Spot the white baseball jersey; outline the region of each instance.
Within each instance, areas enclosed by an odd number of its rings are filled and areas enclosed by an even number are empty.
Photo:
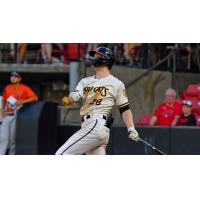
[[[124,84],[119,80],[111,75],[105,78],[97,79],[93,76],[82,79],[77,86],[75,91],[69,95],[77,102],[83,98],[83,106],[81,109],[80,113],[83,117],[89,115],[91,118],[85,119],[81,126],[81,129],[73,135],[57,150],[56,155],[75,154],[82,154],[86,153],[88,155],[102,155],[106,155],[106,148],[109,138],[109,128],[105,126],[107,120],[102,116],[108,116],[111,112],[112,106],[117,105],[121,109],[127,108],[128,104],[128,99],[125,90]]]
[[[109,77],[98,79],[96,79],[95,76],[91,76],[83,79],[79,82],[76,88],[75,92],[72,92],[70,96],[75,100],[77,100],[78,99],[74,98],[74,94],[79,94],[79,99],[83,98],[85,105],[88,101],[88,106],[86,106],[86,109],[82,110],[81,115],[86,115],[95,113],[97,114],[101,114],[107,116],[109,115],[113,106],[116,105],[120,108],[129,104],[124,85],[120,80],[116,78],[112,75],[107,76]],[[99,93],[99,95],[94,96],[96,95],[95,94]]]

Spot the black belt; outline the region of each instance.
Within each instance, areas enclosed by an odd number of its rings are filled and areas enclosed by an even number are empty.
[[[14,113],[6,113],[6,115],[10,116],[14,116]]]
[[[103,115],[102,119],[103,118],[105,120],[107,120],[107,117]],[[91,118],[91,116],[89,115],[87,115],[86,118],[87,119]],[[82,122],[84,122],[85,121],[83,116],[82,118]]]
[[[112,115],[108,117],[107,117],[103,115],[102,119],[103,118],[105,121],[106,119],[106,122],[104,126],[105,126],[110,129],[112,125],[114,120],[112,116]],[[91,118],[91,116],[89,115],[87,115],[86,118],[87,119]],[[82,122],[84,122],[84,117],[82,117]]]

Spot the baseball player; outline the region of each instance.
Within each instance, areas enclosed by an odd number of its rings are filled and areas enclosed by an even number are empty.
[[[111,114],[111,110],[114,105],[117,105],[121,114],[123,120],[128,130],[129,138],[137,142],[139,140],[139,136],[134,126],[132,113],[130,109],[128,100],[124,85],[123,83],[112,75],[111,76],[110,70],[113,64],[115,59],[110,49],[104,47],[100,47],[93,51],[88,51],[91,58],[91,64],[94,69],[96,73],[95,76],[91,76],[83,79],[79,82],[75,90],[76,91],[71,92],[69,96],[63,97],[62,101],[64,105],[70,105],[78,102],[81,100],[83,101],[83,105],[80,111],[80,115],[82,116],[82,121],[81,129],[73,135],[57,150],[56,155],[72,154],[76,154],[81,155],[81,154],[92,155],[102,155],[106,154],[106,147],[108,142],[110,129]]]
[[[14,71],[10,74],[10,78],[11,84],[7,85],[3,93],[1,110],[2,122],[0,138],[0,155],[2,155],[6,154],[7,149],[9,149],[9,154],[11,155],[15,154],[15,150],[16,120],[16,113],[19,108],[23,106],[23,104],[32,102],[37,100],[38,98],[36,94],[27,86],[23,84],[20,83],[21,79],[21,74],[20,76],[19,72]]]

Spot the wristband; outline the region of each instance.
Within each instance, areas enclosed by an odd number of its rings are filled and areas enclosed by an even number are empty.
[[[134,126],[129,128],[128,127],[128,132],[134,132],[135,131],[135,127]]]

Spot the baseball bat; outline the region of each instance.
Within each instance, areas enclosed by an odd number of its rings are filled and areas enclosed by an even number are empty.
[[[155,147],[151,144],[144,140],[140,138],[139,137],[139,141],[145,145],[149,147],[161,155],[166,155],[164,152],[159,149]]]

